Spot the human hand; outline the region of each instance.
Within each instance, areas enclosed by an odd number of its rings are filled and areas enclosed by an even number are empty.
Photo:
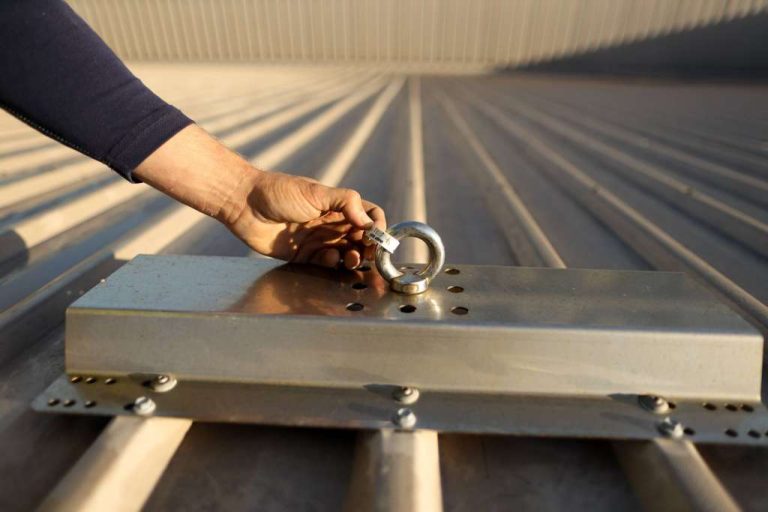
[[[265,172],[254,169],[238,189],[239,197],[234,198],[236,213],[224,222],[234,234],[259,253],[289,261],[335,267],[342,262],[347,269],[357,268],[364,259],[372,259],[375,247],[364,239],[364,230],[372,225],[385,230],[386,222],[383,210],[375,204],[361,199],[360,194],[350,189],[328,187],[312,179],[275,172]]]
[[[136,168],[134,176],[179,201],[221,221],[237,236],[257,252],[285,260],[334,267],[343,262],[348,269],[358,268],[363,259],[372,259],[375,248],[363,240],[364,231],[371,223],[384,230],[386,222],[383,210],[374,204],[363,200],[356,191],[325,186],[312,179],[258,170],[196,125],[190,125],[171,138]]]

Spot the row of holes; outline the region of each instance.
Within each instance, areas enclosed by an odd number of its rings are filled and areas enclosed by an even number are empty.
[[[741,410],[742,411],[750,413],[754,411],[754,409],[751,405],[745,404],[741,404],[737,405],[728,403],[726,403],[723,407],[727,410],[734,412]],[[714,411],[718,409],[717,405],[709,402],[704,402],[701,406],[710,411]]]
[[[756,430],[750,429],[747,433],[747,435],[755,439],[759,439],[764,435],[768,438],[768,430],[763,434]],[[739,433],[734,429],[728,428],[730,429],[726,429],[724,433],[728,436],[734,438],[738,437]]]
[[[346,305],[347,310],[355,312],[361,311],[366,307],[362,304],[357,302],[353,302]],[[450,309],[452,314],[459,315],[465,315],[469,313],[469,309],[463,306],[456,306]],[[408,304],[399,306],[400,312],[408,314],[413,313],[417,310],[416,306]]]
[[[464,288],[460,286],[447,286],[447,290],[452,293],[460,293],[464,292]],[[352,285],[352,288],[358,290],[363,290],[368,288],[368,284],[361,282],[357,282]]]
[[[734,428],[729,428],[724,431],[725,435],[732,438],[735,438],[739,436],[739,434]],[[756,430],[752,429],[747,432],[747,435],[755,439],[761,438],[763,434]],[[693,428],[687,427],[684,429],[684,433],[688,436],[694,436],[695,432]],[[764,435],[768,438],[768,431],[766,431]]]
[[[93,384],[98,382],[98,379],[96,377],[92,377],[70,376],[70,382],[76,384],[82,382],[89,384]],[[117,381],[115,378],[109,377],[104,379],[104,384],[111,385],[116,383]]]
[[[354,302],[347,304],[346,309],[354,312],[361,311],[366,307],[362,304],[357,302]],[[462,306],[458,306],[451,308],[451,312],[456,315],[465,315],[469,313],[469,308]],[[410,305],[402,305],[398,308],[401,312],[406,314],[413,313],[417,310],[416,306]],[[447,290],[452,293],[460,293],[464,292],[464,287],[453,285],[447,287]],[[352,289],[361,290],[367,289],[368,285],[362,282],[357,282],[352,285]],[[448,268],[443,271],[450,275],[456,275],[460,273],[460,270],[455,268]],[[401,268],[401,270],[409,270],[414,269],[414,267],[406,266]],[[369,268],[360,268],[357,270],[369,270]]]
[[[65,407],[72,407],[77,404],[77,400],[71,399],[62,401],[57,398],[52,398],[47,401],[49,407],[54,407],[61,404]],[[752,429],[747,432],[747,435],[755,439],[759,439],[764,435],[768,438],[768,430],[763,434],[756,430]],[[739,434],[735,429],[729,428],[724,431],[724,434],[729,437],[736,438]],[[695,436],[695,430],[687,426],[684,430],[685,435],[690,436]],[[94,407],[97,405],[95,401],[84,401],[84,408],[90,408]]]
[[[741,411],[751,413],[754,411],[754,407],[748,404],[738,404],[725,403],[722,408],[734,412]],[[756,430],[750,429],[747,433],[747,435],[755,439],[759,439],[764,435],[768,438],[768,430],[763,434]],[[716,404],[709,402],[702,403],[702,407],[709,411],[715,411],[719,408]],[[738,431],[732,428],[728,428],[724,432],[725,435],[732,438],[735,438],[739,436]],[[684,429],[686,435],[694,435],[695,432],[689,428]]]
[[[63,401],[57,398],[50,398],[47,403],[49,407],[54,407],[60,404],[66,407],[71,407],[77,404],[77,401],[73,399],[68,399]],[[84,407],[91,408],[97,405],[95,401],[89,400],[84,402]]]

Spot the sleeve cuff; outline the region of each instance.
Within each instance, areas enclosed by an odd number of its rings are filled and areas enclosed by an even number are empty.
[[[141,182],[132,175],[135,168],[164,143],[188,125],[194,122],[173,106],[167,105],[157,111],[130,130],[110,152],[105,159],[105,163],[133,184]]]

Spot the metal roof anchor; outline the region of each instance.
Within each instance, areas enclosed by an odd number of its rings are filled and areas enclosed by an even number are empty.
[[[422,293],[427,290],[432,279],[440,273],[445,261],[445,250],[444,245],[438,233],[432,228],[424,223],[413,221],[398,223],[391,227],[386,232],[374,227],[365,232],[368,239],[378,244],[375,259],[378,271],[390,284],[392,290],[401,293],[411,295]],[[430,259],[426,267],[413,273],[404,273],[395,268],[391,261],[392,255],[399,245],[399,241],[408,237],[418,238],[426,243],[429,249]]]

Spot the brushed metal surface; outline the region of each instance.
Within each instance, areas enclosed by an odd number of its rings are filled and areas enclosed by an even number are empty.
[[[669,417],[681,423],[685,430],[684,438],[701,443],[767,446],[768,411],[760,402],[733,402],[727,407],[724,401],[679,400],[675,397],[669,397],[675,408],[666,415],[655,414],[640,406],[636,395],[626,394],[584,397],[423,390],[417,403],[408,405],[417,418],[415,428],[450,433],[501,434],[546,437],[621,439],[652,439],[664,437],[658,428],[658,423]],[[41,412],[83,415],[133,415],[131,405],[138,396],[149,396],[156,404],[153,416],[192,418],[199,421],[309,427],[368,429],[397,428],[393,420],[403,404],[393,398],[394,386],[381,384],[353,387],[265,385],[237,382],[182,381],[169,393],[157,393],[148,388],[148,375],[116,376],[112,377],[81,375],[77,383],[71,382],[72,376],[63,375],[33,402],[34,409]]]
[[[75,302],[67,311],[66,366],[70,374],[116,375],[170,373],[182,380],[232,381],[355,389],[372,385],[413,385],[431,391],[607,396],[618,393],[652,393],[679,397],[759,400],[763,338],[751,326],[684,275],[675,273],[470,266],[447,267],[424,295],[406,296],[389,292],[386,282],[374,272],[340,272],[265,260],[192,256],[139,256]],[[460,294],[448,290],[460,286]]]

